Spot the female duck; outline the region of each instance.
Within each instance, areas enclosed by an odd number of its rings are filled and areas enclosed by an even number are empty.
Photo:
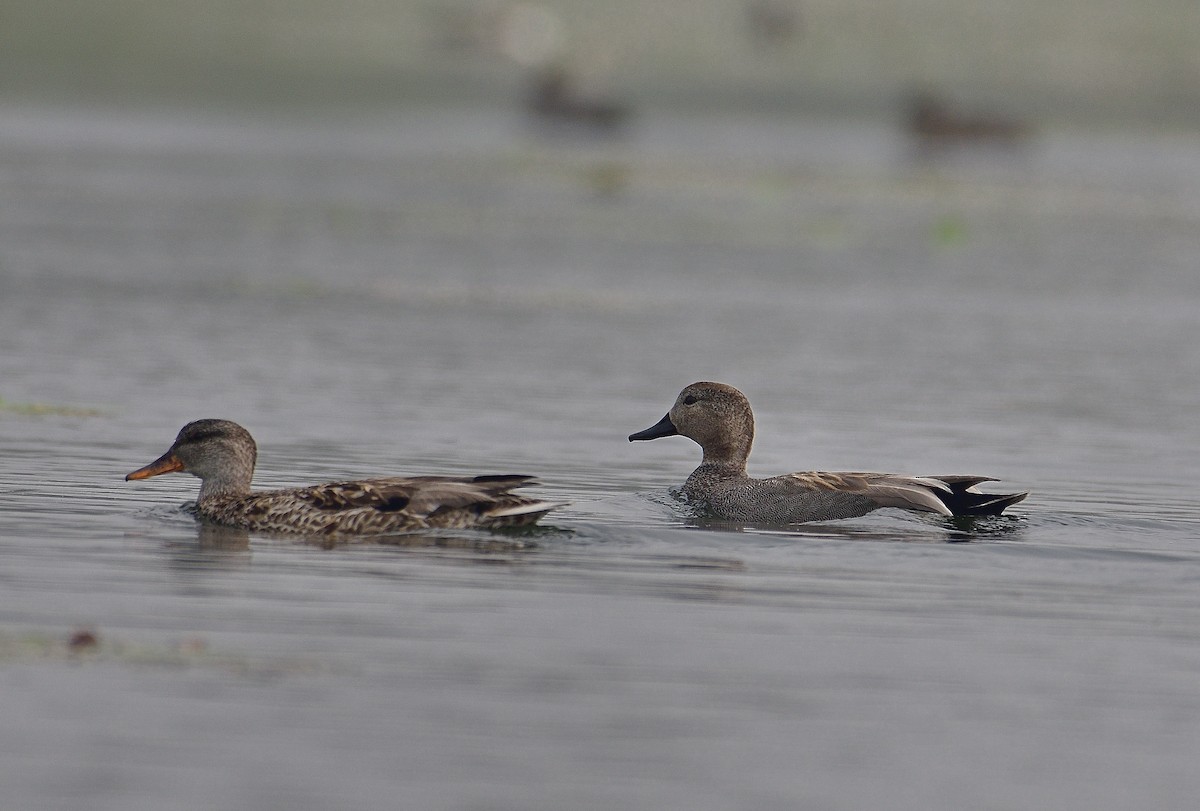
[[[218,524],[257,531],[338,537],[381,535],[431,528],[508,527],[530,525],[558,505],[516,495],[511,490],[532,483],[533,476],[503,475],[469,477],[429,476],[360,480],[273,491],[252,492],[251,483],[257,456],[256,444],[247,430],[230,420],[206,419],[189,423],[179,433],[171,448],[155,461],[127,475],[126,480],[139,480],[170,472],[188,472],[202,480],[196,511],[199,516]]]
[[[754,418],[748,399],[737,389],[721,383],[697,382],[684,389],[667,415],[655,426],[629,436],[629,441],[648,440],[680,434],[700,444],[704,459],[681,488],[686,498],[722,519],[752,523],[784,524],[858,517],[883,506],[946,515],[995,515],[1026,497],[1026,493],[1000,495],[980,493],[975,486],[991,477],[955,475],[914,477],[881,473],[799,472],[758,480],[747,475],[746,465],[754,437]]]

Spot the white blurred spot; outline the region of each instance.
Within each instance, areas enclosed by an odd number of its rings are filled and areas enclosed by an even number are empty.
[[[531,3],[518,3],[509,8],[499,27],[499,51],[525,68],[546,64],[558,56],[564,47],[566,37],[564,25],[557,14],[544,6]]]

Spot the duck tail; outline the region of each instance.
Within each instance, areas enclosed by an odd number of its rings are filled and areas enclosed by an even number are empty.
[[[960,475],[926,476],[945,484],[950,490],[936,489],[932,491],[955,516],[974,516],[1001,515],[1004,509],[1025,499],[1029,493],[1002,494],[982,493],[976,487],[979,483],[997,480],[990,477]]]
[[[522,502],[491,507],[487,509],[483,519],[485,524],[492,527],[505,527],[524,526],[533,524],[543,516],[552,510],[564,506],[566,504],[543,501]]]

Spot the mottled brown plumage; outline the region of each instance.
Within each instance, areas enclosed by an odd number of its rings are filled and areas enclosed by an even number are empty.
[[[631,442],[681,434],[700,444],[704,459],[681,488],[687,499],[721,519],[753,523],[784,524],[858,517],[883,506],[951,515],[994,515],[1025,498],[1026,493],[1001,495],[980,493],[975,486],[993,478],[977,476],[914,476],[861,472],[799,472],[758,480],[747,475],[746,465],[754,437],[754,418],[748,399],[737,389],[721,383],[697,382],[684,389],[667,415],[656,425],[628,437]]]
[[[226,420],[204,419],[190,423],[182,429],[170,449],[157,460],[127,475],[125,480],[136,480],[171,472],[188,472],[203,480],[195,509],[200,517],[219,524],[263,532],[314,535],[337,538],[398,533],[433,528],[509,527],[533,524],[557,504],[516,495],[511,490],[533,483],[533,477],[521,475],[499,475],[468,477],[428,476],[383,478],[332,483],[255,493],[250,488],[258,451],[252,437],[242,426]]]

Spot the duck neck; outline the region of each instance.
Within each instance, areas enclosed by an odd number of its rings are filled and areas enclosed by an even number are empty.
[[[723,475],[746,475],[746,466],[752,443],[752,437],[743,439],[733,438],[704,446],[701,466],[718,469]]]
[[[723,459],[714,460],[710,454],[706,453],[701,463],[689,476],[682,488],[684,495],[691,499],[706,500],[715,487],[723,483],[747,479],[747,473],[744,459],[740,462]]]
[[[201,504],[214,499],[243,497],[249,495],[251,491],[249,479],[241,477],[233,478],[221,477],[203,478],[197,502]]]

